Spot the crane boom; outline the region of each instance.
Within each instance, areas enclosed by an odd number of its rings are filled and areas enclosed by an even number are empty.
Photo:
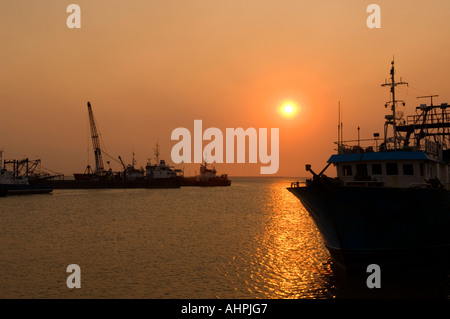
[[[101,148],[100,147],[99,135],[96,126],[90,102],[87,103],[89,116],[91,135],[95,158],[95,173],[98,174],[102,174],[104,171]]]
[[[122,165],[125,171],[126,169],[126,167],[121,157],[122,156],[118,156],[119,159],[121,164],[122,164]]]

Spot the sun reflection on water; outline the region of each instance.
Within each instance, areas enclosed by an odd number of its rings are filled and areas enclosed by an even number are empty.
[[[248,277],[245,281],[249,292],[258,297],[265,298],[333,298],[333,278],[329,260],[329,255],[322,243],[321,237],[312,220],[299,201],[287,189],[284,180],[271,185],[265,197],[264,213],[265,217],[261,232],[255,235],[250,255],[242,257],[245,267],[239,271],[241,277],[246,272]]]

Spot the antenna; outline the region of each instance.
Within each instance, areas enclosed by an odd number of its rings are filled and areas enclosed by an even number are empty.
[[[358,131],[358,146],[360,146],[360,129],[359,125],[357,129]]]
[[[156,164],[159,164],[159,158],[160,152],[159,148],[159,144],[157,141],[156,146],[154,149],[154,152],[156,160]]]
[[[341,117],[340,129],[341,133],[341,143],[343,143],[343,129],[342,114]]]
[[[392,103],[391,110],[392,108],[392,115],[393,121],[392,119],[393,131],[394,149],[396,152],[397,148],[397,139],[396,118],[396,103],[398,102],[395,98],[395,87],[398,85],[409,84],[406,82],[401,81],[399,82],[395,82],[395,77],[394,60],[392,60],[391,64],[391,68],[390,72],[391,76],[391,82],[386,82],[380,86],[390,86],[391,90],[392,100],[387,103],[386,102],[386,106],[390,103]],[[385,143],[386,141],[386,135],[385,137]]]
[[[425,96],[418,96],[417,99],[426,98],[430,98],[430,105],[433,106],[433,97],[437,97],[440,95],[429,95]]]
[[[340,104],[340,100],[338,103],[338,151],[339,153],[340,144],[341,140],[340,142],[340,125],[341,117]]]
[[[342,102],[338,101],[338,144],[338,154],[339,152],[339,147],[340,149],[342,142],[343,144],[343,125],[341,119],[342,115],[341,110],[341,103]]]

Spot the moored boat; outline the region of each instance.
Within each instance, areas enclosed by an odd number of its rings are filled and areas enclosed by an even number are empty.
[[[0,170],[0,196],[18,195],[37,194],[47,194],[52,192],[53,188],[51,184],[48,180],[51,176],[47,174],[38,173],[36,169],[40,164],[40,160],[34,160],[32,161],[27,158],[22,160],[8,160],[2,161],[2,154],[0,150],[0,163],[2,163]]]
[[[217,177],[217,172],[215,168],[207,168],[207,164],[205,160],[205,163],[200,165],[200,174],[195,176],[187,177],[182,177],[182,186],[230,186],[232,181],[228,179],[228,174],[223,174]]]

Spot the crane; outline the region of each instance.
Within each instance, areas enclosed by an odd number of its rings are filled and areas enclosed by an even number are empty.
[[[104,173],[104,168],[102,156],[102,152],[100,146],[99,136],[95,122],[90,102],[87,103],[87,104],[89,116],[91,135],[93,146],[95,158],[95,173],[100,175]]]
[[[124,170],[126,170],[126,166],[123,161],[121,157],[122,156],[118,156],[119,159],[121,164],[122,164]]]

